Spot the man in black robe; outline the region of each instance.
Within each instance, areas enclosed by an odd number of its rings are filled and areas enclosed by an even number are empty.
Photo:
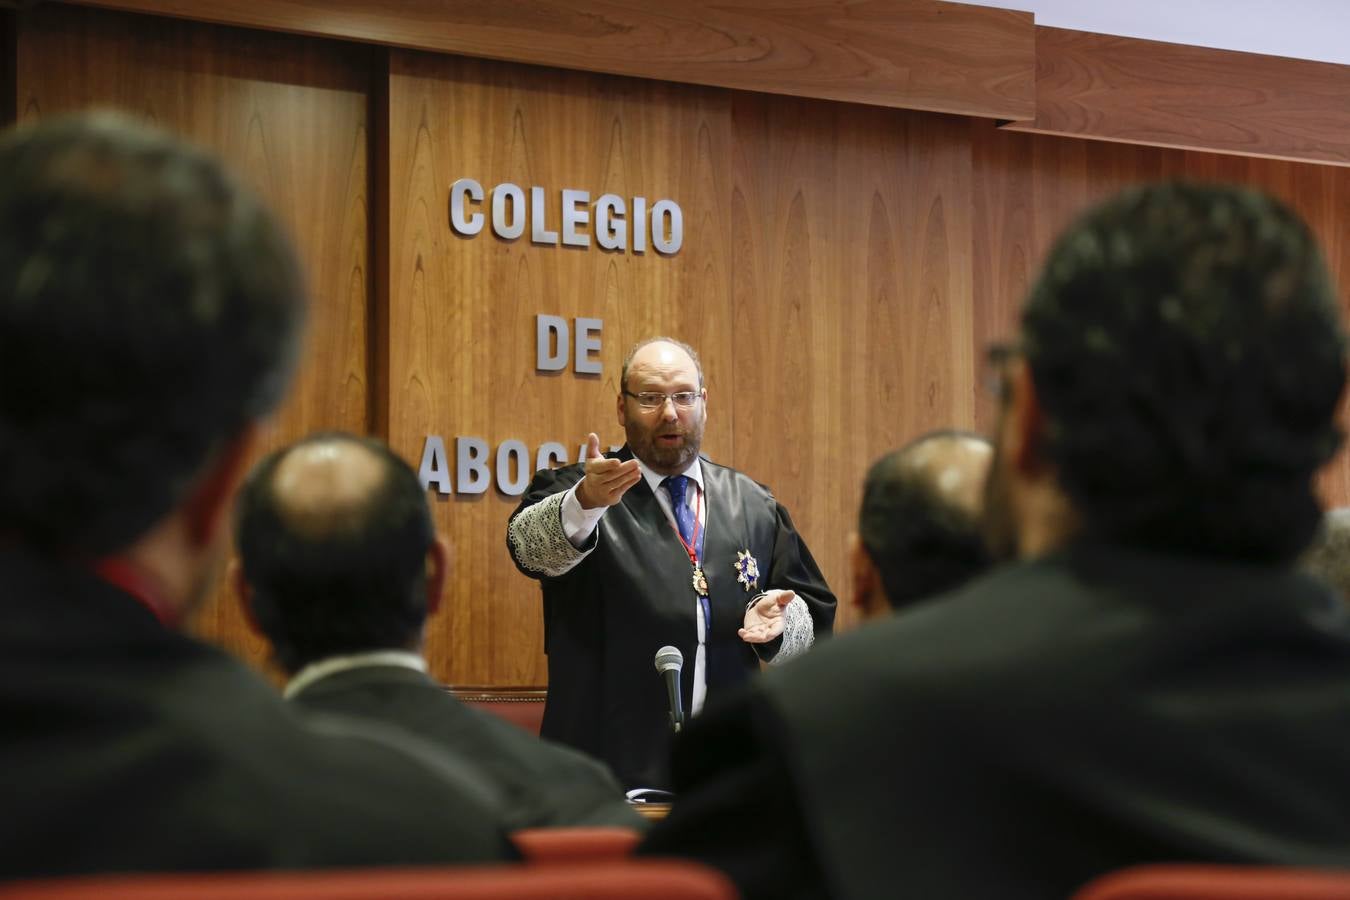
[[[603,765],[574,750],[545,741],[492,714],[465,706],[429,675],[421,650],[427,616],[437,610],[450,565],[449,544],[437,535],[421,484],[408,464],[375,439],[334,433],[314,435],[269,455],[254,469],[239,494],[236,532],[240,561],[230,577],[255,626],[270,643],[274,658],[290,677],[284,696],[302,709],[357,717],[398,727],[426,739],[456,764],[469,769],[497,798],[505,820],[511,828],[599,825],[645,828],[645,821],[632,810],[613,776]]]
[[[701,366],[692,348],[666,337],[639,342],[623,365],[616,413],[628,440],[619,452],[601,456],[597,435],[591,434],[583,463],[537,473],[507,527],[507,544],[519,569],[542,582],[549,691],[542,735],[578,748],[608,763],[627,787],[666,787],[670,726],[665,686],[653,667],[654,654],[665,645],[677,647],[683,655],[682,707],[697,716],[706,699],[740,684],[765,661],[773,665],[799,655],[831,629],[836,602],[788,514],[766,487],[699,454],[708,404]]]
[[[1088,214],[1057,242],[1023,312],[1020,341],[998,356],[1005,387],[986,513],[992,542],[1017,560],[955,591],[839,639],[790,667],[761,678],[741,700],[710,711],[679,740],[672,769],[680,801],[644,849],[700,858],[728,871],[747,898],[882,896],[1063,899],[1092,877],[1131,864],[1183,861],[1350,867],[1350,614],[1333,592],[1292,568],[1319,523],[1314,474],[1337,448],[1336,409],[1346,382],[1344,333],[1324,262],[1306,225],[1277,200],[1236,188],[1165,185],[1130,191]]]

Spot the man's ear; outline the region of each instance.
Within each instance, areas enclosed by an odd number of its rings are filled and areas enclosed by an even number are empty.
[[[233,592],[248,627],[254,633],[265,638],[267,637],[258,622],[253,601],[253,591],[246,578],[241,560],[236,556],[230,559],[226,571],[226,583]]]
[[[617,396],[616,401],[616,409],[617,423],[622,427],[626,427],[626,410],[624,393],[623,395],[622,389]]]
[[[1009,460],[1014,469],[1026,475],[1039,475],[1047,469],[1049,462],[1044,453],[1045,430],[1045,419],[1031,371],[1025,360],[1018,359],[1012,366],[1009,375],[1011,391],[1010,406],[1004,438]]]
[[[885,602],[883,598],[879,596],[882,592],[878,570],[860,539],[856,532],[849,535],[849,555],[852,586],[852,603],[864,618],[869,617],[878,605],[878,600]]]
[[[196,547],[206,547],[214,543],[226,527],[227,516],[235,493],[244,476],[247,463],[260,438],[257,423],[249,423],[216,454],[187,497],[182,507],[187,527],[187,539]]]
[[[439,608],[444,588],[452,569],[453,564],[451,547],[447,539],[438,534],[428,551],[426,564],[427,616],[434,614]]]

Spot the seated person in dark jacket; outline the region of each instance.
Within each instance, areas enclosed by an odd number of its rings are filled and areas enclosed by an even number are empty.
[[[1322,520],[1317,537],[1300,561],[1304,571],[1321,580],[1337,592],[1343,602],[1350,603],[1350,507],[1327,510]]]
[[[270,454],[256,467],[241,491],[237,508],[237,541],[242,563],[231,576],[259,631],[270,641],[276,660],[292,676],[284,695],[306,709],[357,716],[403,727],[434,744],[496,794],[511,826],[616,825],[643,828],[646,821],[632,811],[608,768],[576,751],[544,741],[493,715],[463,705],[429,677],[421,651],[426,617],[438,607],[449,565],[448,543],[436,534],[423,488],[413,470],[379,441],[342,434],[320,434]]]
[[[991,561],[982,534],[981,510],[985,484],[993,454],[991,444],[985,438],[965,432],[947,430],[930,432],[875,461],[865,477],[857,530],[849,543],[854,602],[865,620],[880,618],[953,588],[986,571]]]
[[[164,135],[107,114],[46,121],[0,139],[0,733],[0,878],[94,872],[431,863],[504,859],[511,851],[491,801],[466,770],[419,750],[403,733],[363,733],[336,719],[303,724],[266,683],[234,659],[175,630],[214,584],[228,541],[227,507],[265,415],[280,401],[296,358],[304,307],[297,261],[274,219],[211,158]]]
[[[690,855],[726,869],[748,897],[1064,898],[1094,876],[1134,863],[1196,861],[1350,867],[1350,616],[1331,591],[1292,567],[1319,523],[1314,476],[1339,445],[1336,410],[1346,382],[1345,336],[1325,265],[1307,226],[1281,202],[1235,187],[1163,185],[1130,191],[1088,213],[1057,242],[1024,307],[1019,341],[998,357],[1005,386],[985,513],[991,539],[1016,559],[950,593],[844,636],[756,682],[740,702],[703,714],[677,742],[672,766],[679,804],[649,838],[647,852]]]

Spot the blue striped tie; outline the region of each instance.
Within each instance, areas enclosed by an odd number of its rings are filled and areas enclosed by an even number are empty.
[[[689,478],[684,475],[666,477],[661,484],[667,489],[672,501],[673,511],[677,526],[680,534],[687,546],[692,546],[695,526],[694,515],[687,502],[687,493]]]

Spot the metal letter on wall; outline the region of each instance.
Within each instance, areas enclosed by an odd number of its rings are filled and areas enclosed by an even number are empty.
[[[532,474],[529,451],[525,443],[516,439],[510,439],[499,445],[496,456],[496,484],[499,491],[509,496],[518,496],[523,494]],[[510,472],[513,458],[516,466],[516,477],[511,479]]]
[[[429,434],[425,440],[419,472],[419,479],[425,491],[434,484],[439,494],[446,495],[452,494],[452,485],[449,465],[442,436]]]
[[[651,212],[651,234],[653,247],[661,254],[672,255],[678,252],[683,243],[683,227],[682,212],[679,205],[670,200],[664,199],[653,204]],[[669,238],[663,223],[662,219],[669,219]]]
[[[470,216],[465,216],[466,198],[480,203],[484,196],[482,187],[476,180],[468,178],[460,178],[452,184],[450,191],[450,222],[455,231],[466,236],[476,235],[481,231],[484,223],[484,215],[480,212],[475,212]]]
[[[627,243],[627,223],[623,218],[626,212],[624,200],[615,194],[604,194],[596,202],[595,234],[598,245],[604,249],[623,251]]]
[[[602,364],[599,358],[591,355],[592,351],[598,351],[602,345],[599,336],[603,326],[602,320],[591,318],[576,318],[575,323],[575,371],[579,373],[598,374],[602,372]]]
[[[546,229],[546,202],[544,188],[535,185],[531,189],[531,209],[530,213],[531,225],[531,239],[533,243],[542,244],[558,244],[558,233]]]
[[[568,464],[567,450],[561,443],[553,442],[546,442],[540,446],[536,456],[536,462],[535,467],[536,471]]]
[[[566,368],[569,350],[569,329],[566,319],[560,317],[542,314],[537,314],[536,367],[538,371],[560,371]],[[552,350],[556,345],[556,353]]]
[[[586,234],[578,232],[577,227],[589,223],[589,192],[569,189],[563,189],[562,194],[562,241],[563,245],[585,247],[589,245],[589,239]]]
[[[476,437],[458,437],[456,441],[457,449],[457,478],[460,494],[472,494],[485,493],[491,483],[491,476],[487,463],[489,455],[489,446],[486,441]]]
[[[645,198],[634,196],[632,206],[632,214],[631,218],[633,229],[632,251],[636,253],[644,253],[647,246],[647,215]]]
[[[512,240],[519,238],[524,232],[526,220],[526,210],[524,193],[517,185],[509,183],[501,183],[494,188],[492,194],[492,210],[493,232],[503,239]],[[510,210],[513,220],[507,221],[507,200],[510,200]]]

